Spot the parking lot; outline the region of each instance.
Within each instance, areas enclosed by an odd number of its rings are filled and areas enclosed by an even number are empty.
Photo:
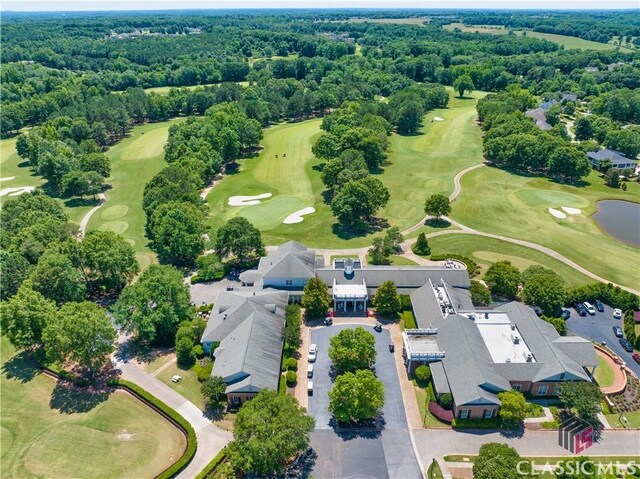
[[[356,327],[343,324],[313,330],[311,334],[311,342],[318,345],[318,354],[313,374],[314,391],[308,402],[309,414],[316,419],[316,428],[311,436],[311,444],[317,454],[315,466],[312,473],[314,477],[329,478],[357,477],[362,478],[421,478],[420,470],[411,445],[399,381],[393,355],[401,352],[390,353],[388,347],[391,341],[388,329],[378,333],[369,326],[362,326],[376,337],[377,358],[375,366],[375,374],[385,385],[385,403],[383,409],[384,426],[377,431],[371,430],[354,432],[336,431],[332,417],[328,411],[328,393],[332,387],[331,362],[328,356],[329,339],[343,329]]]
[[[632,358],[632,353],[628,352],[623,349],[613,331],[613,327],[616,326],[623,328],[623,320],[613,318],[613,309],[605,304],[604,307],[604,312],[596,312],[595,316],[589,315],[581,317],[574,308],[568,308],[571,312],[570,318],[566,321],[568,333],[581,336],[599,343],[605,341],[607,346],[625,361],[630,369],[640,376],[640,365],[635,362]]]

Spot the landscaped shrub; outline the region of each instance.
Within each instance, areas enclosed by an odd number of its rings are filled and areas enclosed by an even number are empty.
[[[214,457],[196,477],[195,479],[207,479],[215,477],[212,473],[223,463],[227,456],[227,448],[225,447]]]
[[[428,408],[430,413],[440,420],[450,425],[454,418],[452,411],[445,409],[439,405],[435,402],[429,402]]]
[[[194,345],[193,352],[198,360],[204,357],[205,356],[205,352],[202,346],[202,345],[199,344],[195,346]]]
[[[212,366],[213,368],[213,363],[209,357],[205,357],[198,360],[191,369],[193,371],[197,374],[198,381],[203,382],[207,380],[211,376]]]
[[[191,283],[194,284],[200,282],[218,281],[224,278],[225,272],[224,266],[218,256],[213,254],[198,257],[195,262],[197,269],[197,273],[191,279]]]
[[[431,378],[431,372],[429,366],[425,365],[421,365],[415,370],[414,374],[418,383],[424,384],[429,382]]]
[[[296,359],[294,358],[288,358],[287,361],[287,369],[288,371],[292,371],[294,372],[298,370],[298,363]]]
[[[412,305],[410,295],[404,294],[400,294],[401,306],[401,311],[412,311]]]
[[[585,286],[570,288],[567,292],[568,297],[567,302],[572,303],[588,301],[592,302],[597,298],[614,308],[618,308],[624,311],[631,310],[636,310],[640,308],[640,298],[637,296],[609,283],[593,283]]]
[[[444,393],[440,398],[439,403],[443,408],[447,410],[451,410],[453,406],[453,398],[451,394],[449,393]]]
[[[286,374],[286,381],[288,385],[293,385],[297,380],[297,376],[296,372],[292,371],[288,371]]]

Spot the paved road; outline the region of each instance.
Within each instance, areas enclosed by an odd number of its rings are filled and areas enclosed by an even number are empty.
[[[182,415],[192,426],[196,433],[198,444],[196,453],[190,464],[176,477],[180,479],[191,479],[197,475],[218,453],[223,448],[232,440],[232,434],[216,427],[203,413],[199,408],[165,384],[147,373],[134,364],[127,361],[125,357],[120,356],[115,359],[117,368],[121,370],[122,378],[132,382],[143,388]]]
[[[314,368],[314,392],[308,402],[309,414],[316,418],[316,428],[311,437],[311,444],[318,456],[313,471],[313,476],[323,478],[343,478],[347,477],[370,478],[396,478],[409,479],[422,477],[413,451],[403,404],[401,390],[393,355],[388,350],[388,345],[391,341],[388,329],[376,334],[371,326],[362,326],[376,336],[377,360],[375,367],[376,375],[385,384],[385,404],[383,408],[384,428],[377,432],[367,432],[353,436],[335,431],[331,415],[328,411],[328,393],[332,386],[332,380],[330,374],[331,362],[327,355],[330,338],[341,330],[355,327],[343,324],[325,328],[316,329],[311,332],[311,342],[317,344],[319,352]]]
[[[515,448],[521,456],[567,456],[572,454],[558,444],[558,431],[528,430],[520,437],[508,437],[499,432],[490,432],[478,430],[462,432],[449,429],[413,429],[418,451],[424,464],[430,464],[433,458],[453,454],[477,454],[481,445],[490,442],[505,443]],[[588,456],[605,455],[640,455],[640,430],[604,430],[599,441],[586,451]]]
[[[632,359],[632,353],[626,352],[620,344],[618,339],[613,332],[613,326],[618,326],[623,328],[623,321],[614,319],[612,313],[613,309],[605,304],[605,311],[601,313],[597,311],[595,316],[588,315],[584,317],[579,316],[575,309],[570,308],[571,314],[570,318],[566,321],[568,333],[581,336],[599,343],[606,341],[607,346],[616,354],[626,361],[628,367],[640,377],[640,365]]]

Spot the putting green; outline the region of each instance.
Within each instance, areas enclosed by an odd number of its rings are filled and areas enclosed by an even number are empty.
[[[172,121],[143,125],[132,129],[129,136],[112,147],[107,153],[111,161],[111,177],[107,180],[113,187],[105,192],[106,204],[93,215],[88,224],[87,230],[106,230],[120,234],[135,248],[137,260],[143,270],[157,260],[156,256],[147,246],[148,241],[145,235],[145,218],[142,206],[143,188],[149,180],[165,166],[164,149],[168,136],[168,130],[171,125],[185,119],[177,119]]]
[[[478,230],[525,240],[549,247],[592,272],[616,283],[637,289],[640,279],[640,270],[637,266],[639,249],[615,240],[601,230],[590,216],[596,211],[596,201],[607,198],[640,202],[640,185],[629,182],[627,191],[608,188],[596,172],[592,172],[579,186],[560,184],[545,178],[515,175],[496,168],[480,168],[470,172],[462,178],[462,191],[453,205],[451,217],[465,225]],[[583,211],[581,215],[568,215],[566,219],[556,219],[546,211],[548,207],[559,208],[563,206],[577,207]]]
[[[177,460],[186,446],[183,434],[159,415],[126,393],[116,392],[95,401],[88,392],[69,392],[60,388],[56,381],[40,373],[24,355],[16,356],[7,339],[2,337],[2,378],[0,385],[3,401],[1,413],[2,423],[0,442],[2,446],[1,468],[3,478],[47,477],[52,478],[80,477],[105,478],[128,477],[154,477]]]
[[[521,271],[532,265],[541,265],[554,271],[562,277],[568,286],[580,286],[594,281],[559,261],[541,252],[522,246],[486,237],[459,233],[454,233],[427,239],[433,254],[457,253],[472,258],[480,265],[483,273],[493,263],[504,260],[510,261]]]

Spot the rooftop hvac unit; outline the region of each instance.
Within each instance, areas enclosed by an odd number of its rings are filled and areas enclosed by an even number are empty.
[[[516,345],[520,343],[520,337],[517,335],[512,335],[512,339],[513,343],[514,344]]]
[[[531,362],[533,361],[533,357],[531,353],[530,353],[526,355],[526,360],[527,362]]]
[[[511,363],[511,358],[506,358],[505,362],[507,363]]]
[[[510,326],[511,330],[514,331],[516,330],[516,325],[513,323],[511,323]]]

